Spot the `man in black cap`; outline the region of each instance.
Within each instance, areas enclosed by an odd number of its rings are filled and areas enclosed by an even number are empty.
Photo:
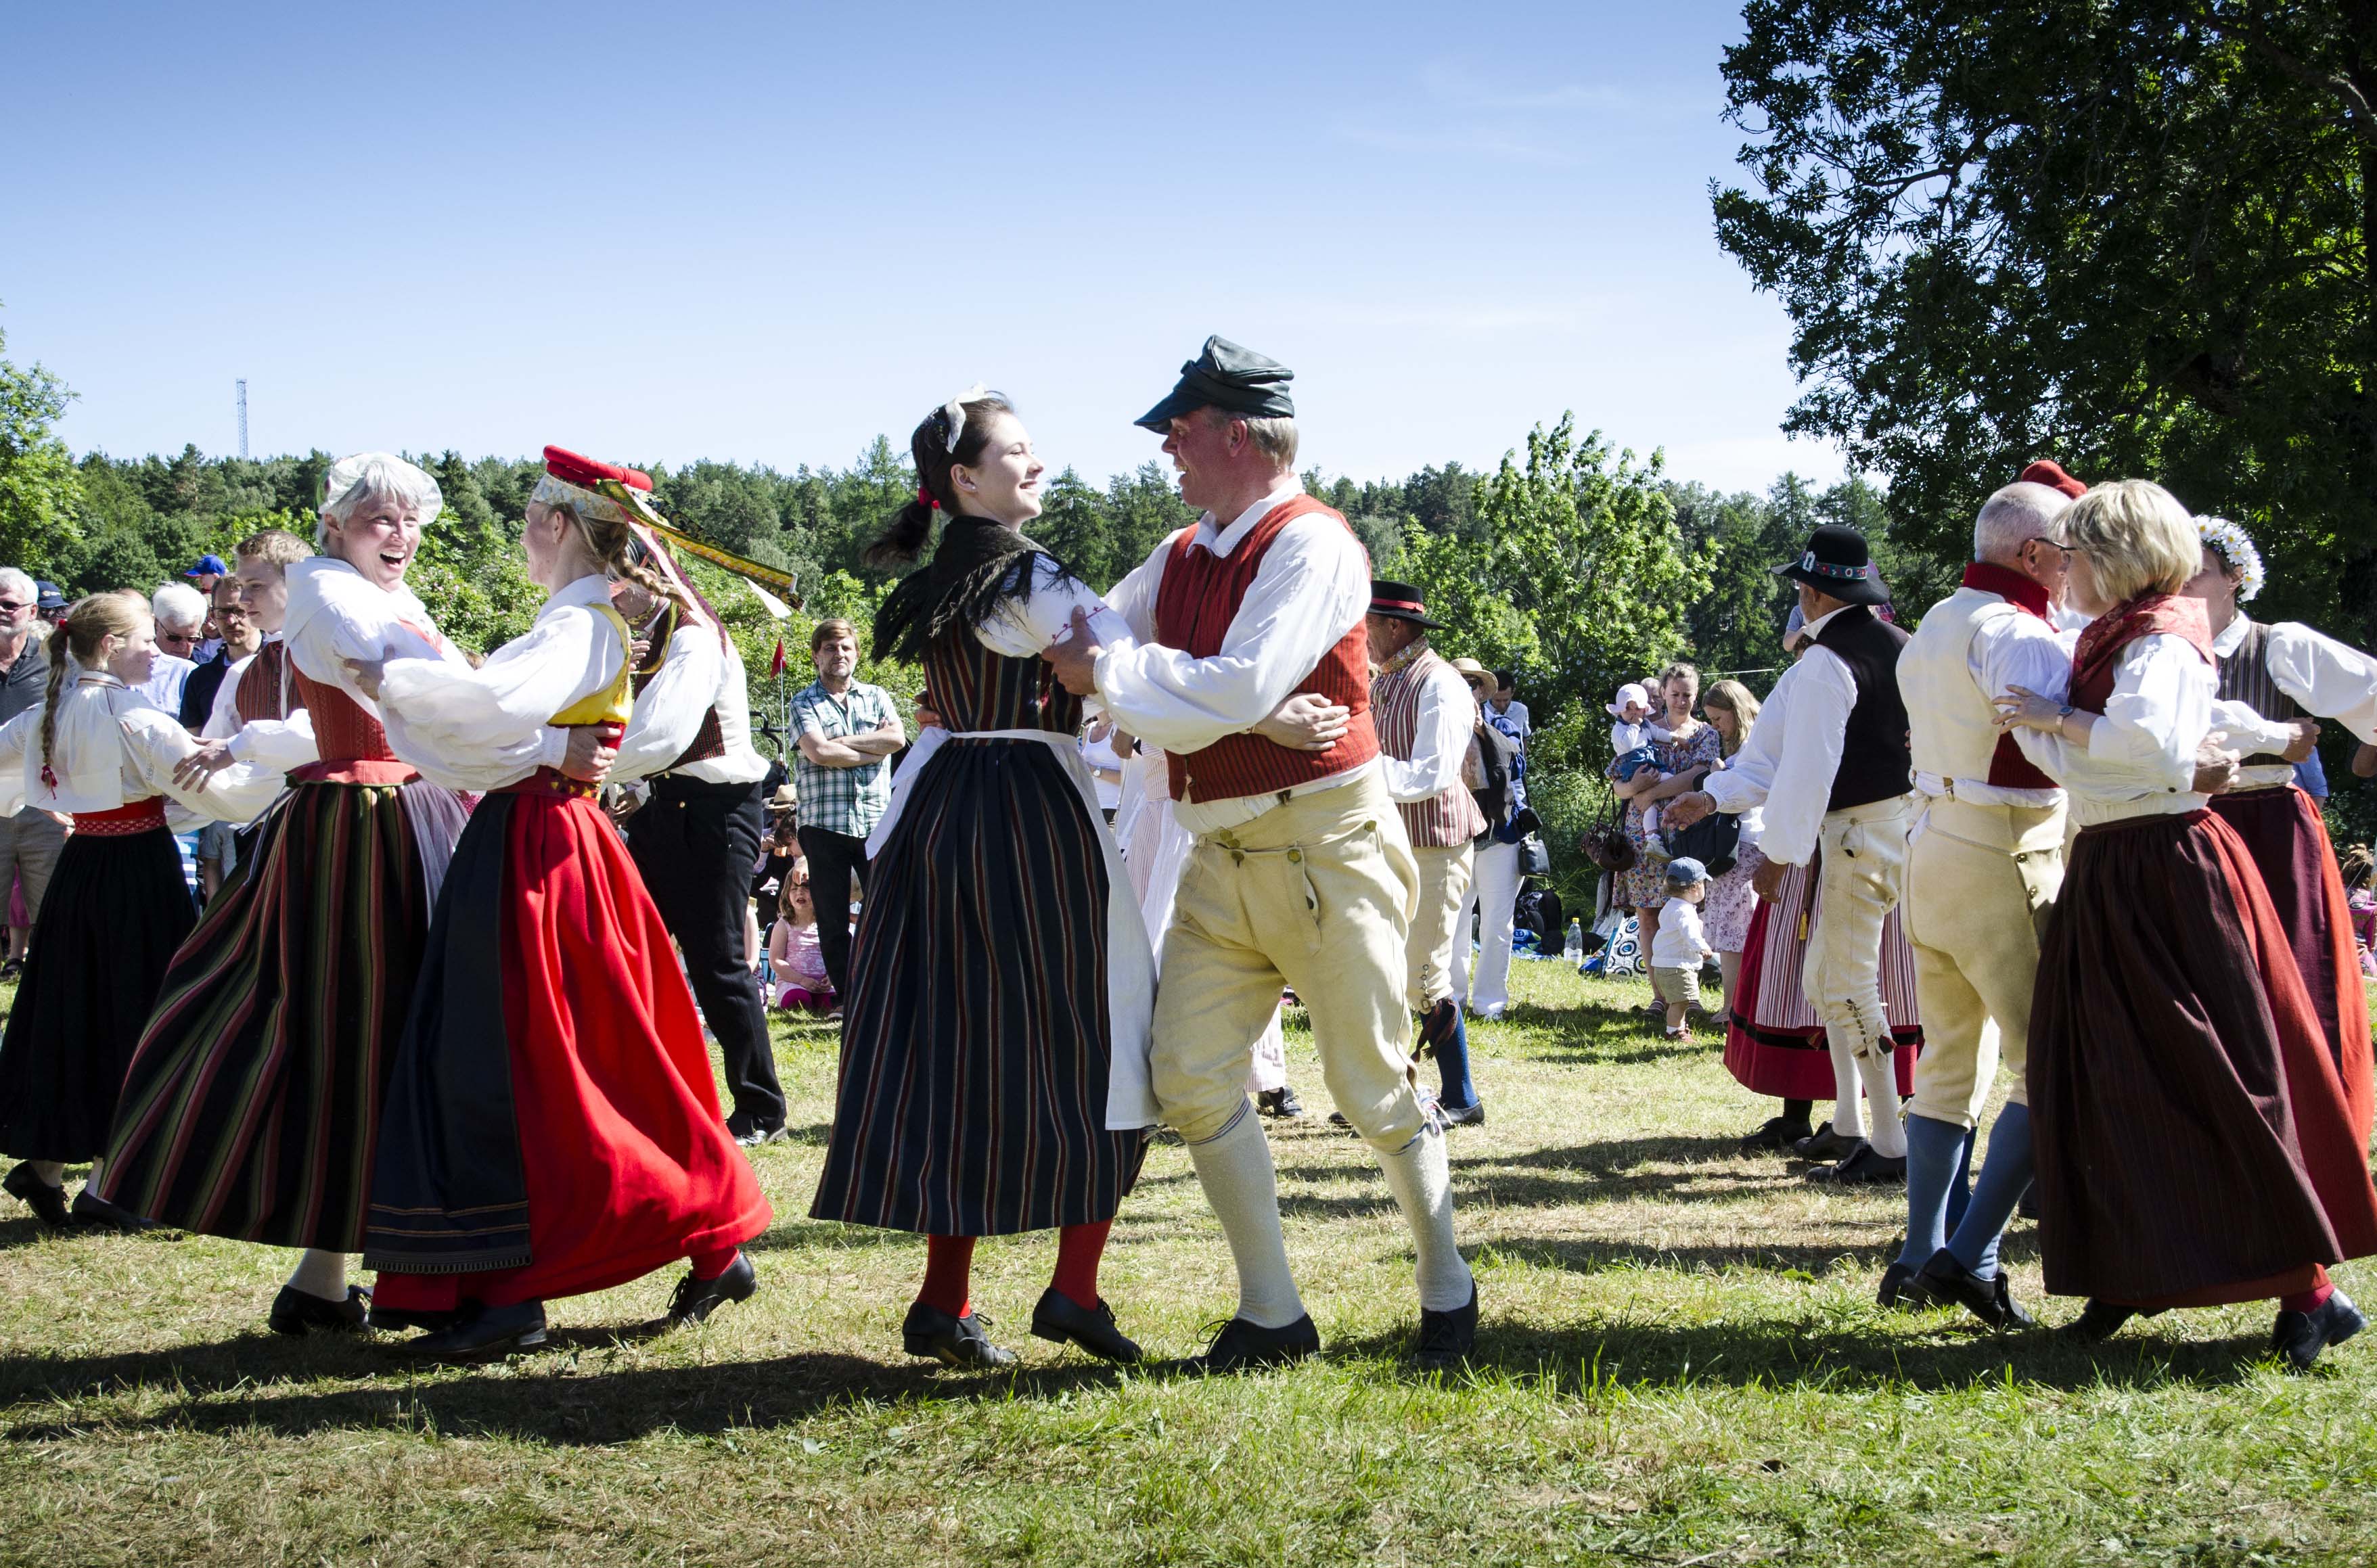
[[[1287,982],[1307,1006],[1324,1075],[1339,1109],[1373,1148],[1415,1237],[1421,1312],[1417,1353],[1423,1366],[1453,1366],[1475,1345],[1476,1287],[1455,1245],[1443,1129],[1419,1098],[1408,1049],[1407,941],[1417,877],[1411,847],[1382,775],[1371,707],[1366,616],[1373,601],[1368,555],[1342,516],[1304,493],[1296,474],[1297,437],[1284,366],[1215,337],[1140,424],[1163,434],[1187,502],[1203,512],[1106,596],[1136,638],[1108,649],[1093,644],[1080,616],[1070,638],[1045,653],[1069,691],[1099,696],[1120,728],[1168,752],[1176,821],[1195,838],[1163,954],[1150,1065],[1162,1119],[1188,1143],[1200,1182],[1230,1241],[1240,1282],[1238,1308],[1198,1364],[1212,1372],[1298,1360],[1320,1347],[1286,1260],[1271,1148],[1242,1089],[1251,1051]],[[1348,725],[1325,749],[1295,751],[1248,732],[1291,695],[1309,694],[1350,710]]]
[[[1881,995],[1880,963],[1883,921],[1901,896],[1913,802],[1907,717],[1895,673],[1908,635],[1872,613],[1887,596],[1862,535],[1851,528],[1826,524],[1814,530],[1799,558],[1775,570],[1797,582],[1810,648],[1779,680],[1747,742],[1730,765],[1666,806],[1665,822],[1681,827],[1716,809],[1735,813],[1763,806],[1765,860],[1754,884],[1761,897],[1773,897],[1787,867],[1804,865],[1820,853],[1821,915],[1809,937],[1803,968],[1804,992],[1826,1032],[1840,1088],[1832,1132],[1843,1141],[1838,1163],[1810,1170],[1812,1180],[1904,1183],[1907,1162],[1891,1034]],[[1860,1079],[1870,1108],[1869,1128],[1855,1091]]]

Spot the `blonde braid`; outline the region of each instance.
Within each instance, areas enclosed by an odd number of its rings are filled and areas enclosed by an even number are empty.
[[[48,668],[42,717],[40,728],[40,745],[42,761],[41,775],[45,784],[54,791],[56,780],[52,763],[55,742],[56,710],[67,663],[65,636],[60,636],[56,641]]]
[[[591,517],[574,505],[568,508],[589,547],[608,573],[637,584],[660,600],[675,604],[682,612],[692,609],[669,580],[649,564],[634,560],[634,536],[626,519],[615,517]]]
[[[147,601],[133,589],[90,595],[73,604],[49,648],[51,657],[39,735],[42,759],[42,778],[54,791],[57,786],[54,767],[57,709],[69,657],[82,663],[87,671],[98,668],[100,648],[109,636],[128,636],[150,617]]]

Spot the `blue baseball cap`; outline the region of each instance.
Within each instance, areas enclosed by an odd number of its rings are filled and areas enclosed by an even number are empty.
[[[220,576],[228,576],[228,569],[221,558],[214,554],[209,553],[201,556],[194,567],[184,573],[185,577],[194,577],[206,575]]]
[[[1670,885],[1688,886],[1707,881],[1707,872],[1702,862],[1690,857],[1678,857],[1667,861],[1666,879]]]
[[[37,609],[41,611],[54,611],[67,608],[67,601],[57,585],[45,579],[36,582],[37,600]]]

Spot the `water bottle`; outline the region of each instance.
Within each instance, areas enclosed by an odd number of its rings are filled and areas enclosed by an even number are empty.
[[[1571,920],[1568,926],[1565,938],[1564,958],[1571,963],[1581,963],[1583,956],[1583,945],[1581,921]]]

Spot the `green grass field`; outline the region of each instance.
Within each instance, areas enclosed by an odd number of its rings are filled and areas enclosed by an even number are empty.
[[[652,1334],[675,1276],[554,1305],[554,1348],[484,1369],[426,1369],[368,1339],[276,1339],[261,1324],[285,1256],[200,1237],[46,1236],[11,1202],[0,1235],[0,1563],[1456,1562],[1464,1564],[2266,1563],[2377,1562],[2377,1336],[2336,1349],[2312,1376],[2287,1376],[2264,1357],[2268,1308],[2169,1314],[2089,1353],[2041,1335],[1993,1337],[1953,1314],[1883,1315],[1870,1292],[1904,1222],[1895,1195],[1826,1195],[1776,1158],[1738,1158],[1733,1139],[1769,1112],[1736,1089],[1709,1045],[1674,1049],[1630,1016],[1648,990],[1522,963],[1513,1017],[1473,1034],[1490,1124],[1453,1134],[1462,1237],[1482,1279],[1481,1358],[1467,1376],[1424,1380],[1403,1359],[1415,1313],[1404,1234],[1360,1145],[1328,1129],[1308,1043],[1291,1037],[1291,1068],[1317,1114],[1274,1132],[1292,1251],[1328,1353],[1298,1369],[1226,1381],[1110,1370],[1022,1332],[1054,1253],[1049,1236],[984,1242],[974,1301],[1024,1362],[1011,1374],[954,1374],[907,1361],[897,1328],[923,1260],[922,1241],[805,1219],[830,1108],[834,1044],[824,1028],[786,1029],[778,1039],[797,1137],[757,1156],[780,1220],[756,1246],[762,1294],[697,1328]],[[1118,1224],[1104,1282],[1124,1326],[1160,1358],[1189,1355],[1233,1302],[1227,1254],[1178,1147],[1158,1146]],[[2008,1245],[2019,1289],[2054,1324],[2079,1303],[2038,1301],[2034,1236],[2020,1223]],[[2355,1264],[2338,1280],[2367,1301],[2377,1272]]]

